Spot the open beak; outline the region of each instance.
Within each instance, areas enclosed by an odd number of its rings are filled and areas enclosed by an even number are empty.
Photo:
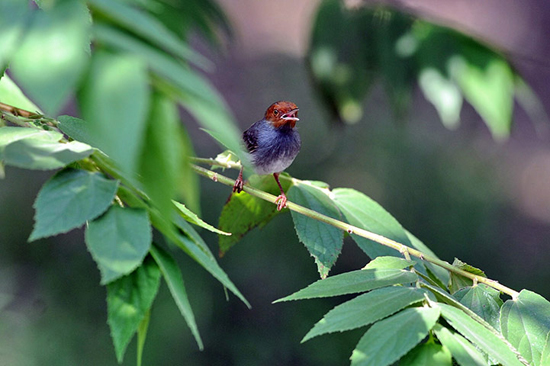
[[[296,108],[284,114],[283,114],[281,118],[287,121],[299,121],[299,119],[297,116],[297,114],[299,110],[300,109]]]

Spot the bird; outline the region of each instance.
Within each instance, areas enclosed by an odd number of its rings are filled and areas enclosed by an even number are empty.
[[[300,136],[295,126],[299,120],[298,115],[299,108],[294,103],[287,101],[277,101],[269,106],[266,111],[263,119],[256,122],[243,132],[242,137],[245,146],[247,150],[252,164],[256,173],[260,175],[272,174],[279,187],[281,193],[274,202],[277,204],[277,210],[280,211],[286,206],[287,198],[279,180],[279,174],[289,167],[295,159],[301,148],[301,141]],[[239,175],[233,187],[233,192],[240,193],[243,189],[243,168],[241,168]]]

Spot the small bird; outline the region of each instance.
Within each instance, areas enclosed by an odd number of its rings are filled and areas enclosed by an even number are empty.
[[[242,136],[244,141],[256,173],[262,175],[269,174],[273,174],[282,194],[277,197],[275,202],[279,211],[286,206],[287,198],[279,180],[279,174],[291,165],[301,148],[301,139],[295,127],[298,117],[298,107],[294,103],[286,101],[279,101],[274,103],[266,110],[264,118],[258,121],[245,131]],[[243,189],[243,169],[242,167],[233,188],[233,192],[241,192]]]

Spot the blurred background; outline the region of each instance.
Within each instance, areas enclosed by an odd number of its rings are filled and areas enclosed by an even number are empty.
[[[537,133],[536,122],[518,107],[514,109],[512,133],[507,141],[496,142],[478,114],[468,104],[463,107],[460,126],[452,131],[443,126],[434,107],[425,100],[419,90],[414,90],[412,106],[405,116],[397,121],[381,85],[374,85],[363,104],[363,115],[357,123],[341,126],[334,124],[329,109],[315,93],[305,62],[318,0],[278,1],[218,0],[230,22],[234,37],[224,37],[223,46],[216,48],[199,36],[192,37],[194,47],[215,62],[216,70],[208,76],[227,101],[242,131],[262,116],[268,104],[285,98],[299,105],[302,151],[288,172],[296,178],[325,181],[333,187],[352,187],[374,198],[441,258],[450,262],[456,257],[485,271],[488,276],[516,290],[530,289],[550,299],[550,152],[550,134]],[[315,322],[343,299],[313,300],[272,305],[274,300],[290,294],[318,279],[316,266],[294,231],[289,213],[277,216],[268,226],[250,233],[220,260],[220,264],[252,305],[251,311],[231,295],[227,302],[222,287],[198,265],[182,254],[179,258],[206,350],[200,353],[164,284],[153,307],[144,357],[144,365],[330,365],[349,364],[348,358],[363,331],[321,336],[301,345],[300,341]],[[33,221],[33,202],[41,185],[51,174],[6,167],[6,177],[0,181],[0,365],[117,365],[106,321],[105,289],[99,285],[99,272],[85,247],[82,230],[27,244]],[[543,0],[534,1],[491,0],[483,1],[392,1],[387,3],[480,38],[503,50],[550,112],[550,3]],[[231,189],[201,178],[201,203],[203,219],[215,225]],[[348,238],[331,275],[359,268],[370,259]],[[187,116],[183,117],[199,157],[213,157],[222,149]],[[126,355],[124,365],[135,365],[135,340]],[[217,253],[217,236],[201,232],[210,247]]]

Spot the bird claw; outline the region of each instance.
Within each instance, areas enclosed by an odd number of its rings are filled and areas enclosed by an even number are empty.
[[[286,195],[282,194],[276,198],[275,202],[277,205],[277,210],[280,211],[284,208],[285,208],[287,203],[287,199]]]
[[[233,192],[235,192],[239,193],[244,190],[243,189],[244,182],[242,178],[238,178],[235,182],[235,183],[233,187]]]
[[[241,167],[238,177],[235,181],[233,188],[233,192],[235,192],[239,193],[244,190],[243,189],[244,182],[243,177],[243,170]]]

